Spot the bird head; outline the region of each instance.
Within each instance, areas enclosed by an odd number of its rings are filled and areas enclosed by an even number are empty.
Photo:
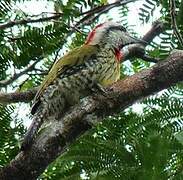
[[[125,46],[130,44],[137,43],[145,43],[144,41],[137,39],[131,36],[121,24],[109,21],[104,23],[103,23],[96,26],[89,34],[85,43],[85,44],[90,45],[98,45],[103,48],[103,47],[108,48],[115,48],[120,50],[121,49]]]

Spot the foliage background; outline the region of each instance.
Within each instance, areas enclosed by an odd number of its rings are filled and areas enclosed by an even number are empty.
[[[183,85],[180,83],[177,85],[145,99],[136,105],[129,108],[114,117],[110,117],[94,128],[88,133],[75,142],[65,154],[50,165],[39,179],[137,179],[141,180],[152,179],[183,179],[183,98]],[[133,25],[128,23],[131,11],[131,7],[136,5],[133,1],[125,5],[120,5],[117,0],[113,7],[111,2],[95,0],[70,0],[66,1],[56,0],[48,0],[42,1],[53,7],[53,13],[45,12],[37,15],[22,11],[19,7],[20,4],[28,2],[28,0],[1,0],[0,5],[0,87],[2,92],[19,91],[24,91],[39,85],[54,61],[60,57],[65,51],[81,45],[84,41],[88,32],[98,23],[104,20],[113,19],[111,13],[104,7],[108,7],[117,12],[119,20],[128,30],[136,36],[140,36],[136,31],[136,21]],[[151,23],[157,18],[156,12],[160,12],[160,19],[166,21],[165,31],[147,47],[147,53],[152,56],[163,59],[175,48],[182,49],[181,35],[183,31],[183,1],[179,0],[172,0],[168,1],[162,0],[145,0],[138,4],[138,23],[144,25]],[[17,154],[19,147],[19,141],[26,129],[23,122],[28,120],[21,118],[19,108],[24,106],[28,109],[27,104],[14,104],[12,105],[0,105],[0,165],[1,167],[8,163]],[[122,78],[128,75],[133,74],[143,69],[150,67],[153,63],[145,62],[139,59],[134,59],[124,63],[121,69]],[[58,17],[48,21],[33,23],[27,23],[32,19],[38,19],[58,15]],[[177,35],[175,27],[172,20],[176,20],[178,33]],[[29,20],[18,24],[22,20]],[[175,4],[175,8],[171,3]]]

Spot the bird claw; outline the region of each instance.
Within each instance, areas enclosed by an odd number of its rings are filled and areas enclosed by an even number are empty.
[[[104,96],[107,96],[108,92],[101,84],[97,83],[95,83],[93,87],[90,89],[95,93],[100,93]]]

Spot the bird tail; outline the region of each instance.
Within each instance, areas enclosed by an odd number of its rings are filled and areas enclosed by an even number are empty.
[[[40,112],[37,112],[34,116],[33,120],[25,135],[23,140],[21,146],[20,150],[23,151],[25,151],[29,149],[32,144],[32,143],[34,139],[37,134],[37,133],[43,122],[43,117]]]

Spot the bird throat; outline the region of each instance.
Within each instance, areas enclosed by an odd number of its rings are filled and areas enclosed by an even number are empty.
[[[121,51],[119,49],[115,48],[114,49],[114,54],[116,58],[116,59],[119,63],[122,59],[123,55]]]

